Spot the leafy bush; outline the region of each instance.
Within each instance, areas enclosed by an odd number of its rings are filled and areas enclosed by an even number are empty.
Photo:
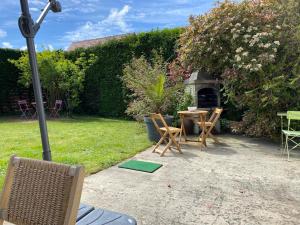
[[[226,1],[220,4],[209,13],[202,16],[190,17],[190,24],[180,38],[179,59],[186,68],[190,66],[194,69],[200,69],[206,71],[223,80],[225,97],[232,103],[238,107],[247,110],[243,116],[242,128],[247,134],[257,136],[272,136],[278,132],[279,122],[275,112],[296,109],[300,109],[300,67],[299,60],[300,46],[299,23],[300,15],[299,10],[300,2],[295,0],[282,1],[278,0],[246,0],[241,2]]]
[[[54,105],[55,99],[66,99],[67,103],[67,107],[70,113],[79,103],[79,95],[83,88],[83,82],[85,78],[85,72],[90,65],[95,62],[95,56],[91,54],[89,57],[86,57],[85,53],[81,53],[80,57],[77,58],[74,62],[68,59],[66,59],[64,53],[61,51],[52,51],[46,50],[37,54],[37,58],[42,87],[46,91],[47,95],[47,100],[49,101],[50,105]],[[16,66],[21,72],[21,76],[19,80],[20,83],[27,87],[31,86],[32,79],[31,70],[29,62],[28,53],[24,51],[19,59],[13,59],[9,60],[12,64]]]
[[[163,59],[162,55],[155,54],[154,58],[149,63],[143,55],[139,58],[135,58],[124,68],[123,77],[122,79],[125,85],[132,93],[132,99],[130,103],[126,112],[130,115],[134,116],[136,119],[141,120],[144,116],[148,116],[152,113],[161,113],[163,114],[168,113],[174,104],[174,97],[180,89],[181,85],[178,85],[170,80],[167,76],[167,66]]]

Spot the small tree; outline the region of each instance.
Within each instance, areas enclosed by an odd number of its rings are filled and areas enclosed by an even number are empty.
[[[144,56],[138,58],[134,58],[130,63],[125,66],[124,70],[123,81],[125,85],[132,93],[131,97],[131,101],[126,112],[129,115],[135,116],[134,117],[139,120],[144,116],[147,116],[151,113],[163,113],[161,114],[171,113],[172,109],[176,104],[176,96],[180,92],[182,85],[175,82],[169,79],[167,75],[167,64],[163,60],[162,56],[156,53],[155,53],[152,61],[148,62]]]
[[[67,59],[62,51],[52,51],[46,50],[37,54],[38,65],[39,69],[42,87],[46,92],[49,103],[53,105],[56,99],[65,99],[67,102],[67,109],[70,114],[76,106],[80,103],[79,95],[83,89],[83,84],[85,77],[85,73],[89,66],[95,62],[96,57],[92,54],[87,57],[85,53],[81,53],[79,58],[74,61]],[[23,52],[21,57],[17,60],[10,60],[10,62],[16,66],[20,70],[22,74],[19,81],[22,84],[27,87],[32,83],[31,75],[31,71],[27,52]]]

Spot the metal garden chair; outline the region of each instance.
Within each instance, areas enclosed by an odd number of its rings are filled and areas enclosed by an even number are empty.
[[[153,152],[157,152],[156,151],[159,146],[163,142],[167,143],[167,144],[163,151],[158,153],[160,153],[160,156],[164,156],[165,152],[169,149],[171,149],[171,145],[173,144],[182,155],[182,153],[179,142],[176,139],[177,136],[181,133],[181,129],[180,128],[170,127],[167,124],[161,114],[151,114],[151,118],[157,130],[161,136],[161,138],[154,148],[153,151]],[[161,128],[158,123],[158,121],[162,126]]]
[[[32,108],[29,107],[27,101],[25,100],[19,100],[18,103],[19,109],[21,113],[21,118],[28,119],[32,117]]]
[[[77,218],[77,213],[80,202],[84,176],[84,170],[81,166],[76,167],[45,161],[41,161],[15,157],[13,156],[10,161],[2,195],[0,201],[0,225],[5,221],[19,225],[75,225]]]
[[[288,161],[290,156],[290,151],[294,150],[295,148],[300,147],[300,141],[296,139],[300,138],[300,131],[294,130],[291,126],[292,121],[300,121],[300,111],[289,111],[287,112],[288,126],[287,130],[282,130],[282,131],[285,136],[285,147],[283,150],[283,154],[286,150],[288,157]],[[291,147],[289,143],[289,142],[291,142],[295,145]]]
[[[59,113],[62,109],[63,102],[61,101],[63,100],[57,100],[56,99],[55,104],[53,108],[49,108],[50,112],[50,117],[55,118],[59,118]]]

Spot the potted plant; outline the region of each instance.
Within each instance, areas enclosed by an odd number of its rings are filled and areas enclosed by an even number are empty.
[[[176,104],[176,97],[182,85],[169,79],[167,75],[167,67],[161,55],[154,53],[154,58],[149,62],[143,55],[139,58],[134,58],[130,63],[125,66],[122,80],[131,93],[129,96],[130,101],[127,110],[126,109],[127,114],[132,116],[139,121],[143,120],[146,124],[149,139],[152,141],[158,141],[160,137],[150,117],[150,113],[161,113],[164,117],[168,125],[172,125],[173,120],[173,116],[168,115],[170,112],[172,115],[172,110]]]

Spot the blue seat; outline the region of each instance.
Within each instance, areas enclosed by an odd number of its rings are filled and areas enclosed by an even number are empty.
[[[76,225],[137,225],[137,223],[135,219],[127,215],[110,211],[109,210],[99,209],[93,207],[88,205],[82,204],[81,204],[78,210],[77,221]]]

